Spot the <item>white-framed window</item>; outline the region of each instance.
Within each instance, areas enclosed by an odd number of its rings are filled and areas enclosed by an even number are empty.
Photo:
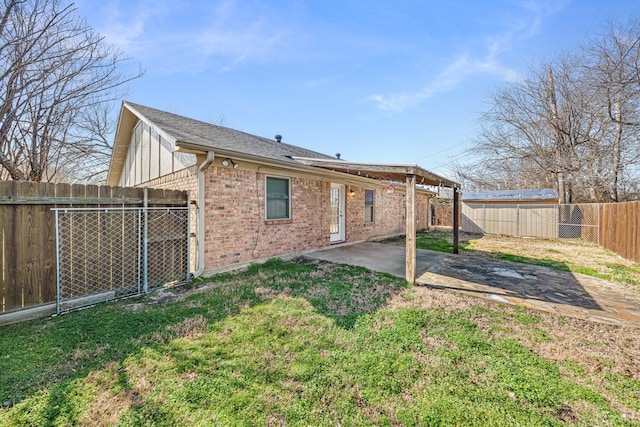
[[[374,222],[374,197],[375,191],[371,189],[365,189],[364,196],[364,223],[370,223]]]
[[[265,185],[266,191],[265,211],[267,220],[273,220],[290,219],[290,178],[267,176]]]

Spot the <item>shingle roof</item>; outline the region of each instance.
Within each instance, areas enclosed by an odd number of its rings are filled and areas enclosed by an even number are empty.
[[[133,103],[126,102],[126,104],[162,129],[177,140],[178,144],[187,143],[217,150],[229,151],[282,161],[296,163],[291,157],[303,157],[323,159],[336,159],[333,157],[300,147],[253,135],[240,131],[200,121]]]
[[[461,199],[464,201],[485,200],[503,201],[534,200],[545,200],[550,199],[559,200],[559,193],[554,189],[525,189],[521,190],[501,190],[489,191],[463,192]]]

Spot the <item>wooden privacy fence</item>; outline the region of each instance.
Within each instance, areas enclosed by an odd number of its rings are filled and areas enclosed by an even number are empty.
[[[435,203],[430,205],[431,225],[438,227],[453,227],[453,208],[452,204],[440,203]],[[459,223],[461,223],[462,215],[460,213]]]
[[[578,204],[561,204],[553,205],[529,204],[518,206],[511,204],[462,204],[462,231],[466,232],[549,238],[582,238],[614,252],[631,261],[640,262],[640,200],[635,202]],[[432,225],[451,226],[452,206],[440,203],[432,208]]]
[[[600,211],[601,220],[599,237],[601,246],[618,254],[625,258],[640,263],[640,201],[633,202],[615,203],[601,204]]]
[[[56,302],[56,256],[54,218],[52,208],[109,207],[142,207],[146,204],[150,207],[169,207],[188,206],[188,192],[171,190],[45,183],[7,181],[0,184],[0,314]]]

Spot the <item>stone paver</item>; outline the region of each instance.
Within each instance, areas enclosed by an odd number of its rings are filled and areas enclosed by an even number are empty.
[[[443,257],[417,279],[417,283],[441,289],[447,289],[492,299],[501,302],[557,313],[561,315],[593,321],[626,326],[640,327],[640,293],[628,286],[580,274],[506,261],[494,260],[466,254]]]
[[[552,312],[562,315],[597,322],[640,328],[640,293],[629,286],[575,273],[555,270],[544,267],[491,259],[467,253],[456,255],[430,251],[417,250],[417,284],[454,291],[490,299],[499,302]],[[358,244],[341,246],[309,254],[311,258],[362,266],[402,277],[404,276],[405,247],[373,242],[366,242]]]

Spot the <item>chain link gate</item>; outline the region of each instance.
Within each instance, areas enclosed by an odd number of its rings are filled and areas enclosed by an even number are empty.
[[[54,208],[55,215],[57,304],[57,313],[114,299],[142,294],[154,289],[188,280],[190,276],[191,251],[190,242],[191,215],[188,207],[159,208]]]

